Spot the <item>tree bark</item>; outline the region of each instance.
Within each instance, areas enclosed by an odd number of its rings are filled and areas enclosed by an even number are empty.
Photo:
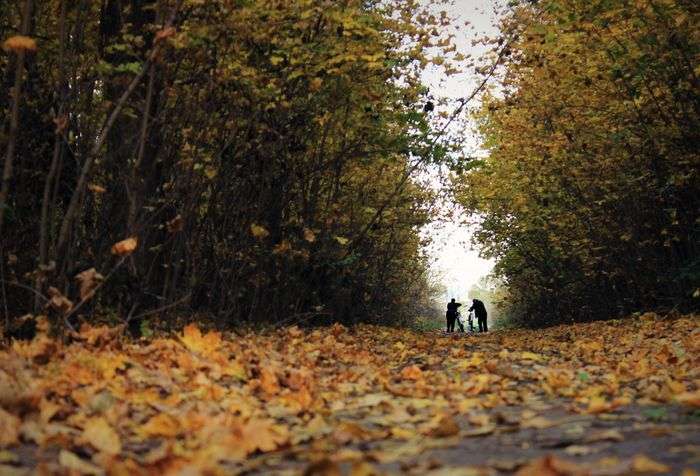
[[[17,138],[19,127],[19,107],[21,99],[21,93],[24,81],[24,62],[26,54],[25,50],[21,50],[17,52],[14,87],[12,93],[12,107],[10,117],[10,128],[7,148],[6,150],[2,178],[2,182],[0,186],[0,236],[2,236],[2,232],[6,207],[8,198]],[[25,0],[23,7],[21,30],[22,35],[27,36],[29,32],[32,9],[32,0]]]

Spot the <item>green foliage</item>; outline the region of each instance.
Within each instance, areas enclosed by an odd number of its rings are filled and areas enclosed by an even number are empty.
[[[697,308],[700,300],[692,297],[697,287],[700,228],[700,150],[700,86],[697,68],[700,51],[697,8],[681,0],[617,2],[570,0],[548,0],[516,6],[501,26],[509,49],[500,76],[500,90],[486,97],[477,118],[488,158],[456,177],[458,200],[478,219],[479,229],[474,238],[488,256],[497,259],[496,274],[508,288],[512,314],[531,326],[577,319],[605,318],[640,309],[682,307]]]

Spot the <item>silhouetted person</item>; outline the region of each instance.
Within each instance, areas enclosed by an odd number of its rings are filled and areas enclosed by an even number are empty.
[[[457,317],[457,309],[463,304],[455,302],[453,297],[449,303],[448,302],[446,315],[447,323],[447,333],[454,331],[455,322]]]
[[[473,303],[469,310],[469,312],[473,310],[475,315],[477,319],[480,332],[488,332],[487,321],[487,312],[484,304],[481,300],[473,299]]]

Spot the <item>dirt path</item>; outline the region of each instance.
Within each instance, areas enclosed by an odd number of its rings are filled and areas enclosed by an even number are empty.
[[[541,331],[502,331],[483,336],[458,336],[365,326],[349,329],[338,326],[310,331],[293,328],[270,334],[224,335],[190,326],[177,336],[136,343],[123,342],[115,330],[87,327],[67,345],[43,336],[0,352],[0,474],[28,474],[38,471],[53,474],[268,474],[364,475],[392,473],[478,475],[519,473],[524,475],[591,474],[689,474],[700,469],[700,333],[697,316],[668,319],[649,314],[637,319],[584,325],[562,326]]]

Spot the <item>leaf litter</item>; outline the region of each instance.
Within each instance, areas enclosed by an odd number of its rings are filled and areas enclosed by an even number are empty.
[[[700,333],[697,316],[668,319],[647,315],[640,319],[555,327],[539,331],[511,330],[470,337],[371,326],[319,328],[306,331],[295,327],[238,336],[188,326],[179,334],[136,342],[125,340],[114,328],[85,326],[67,344],[41,333],[31,342],[16,341],[0,353],[0,473],[95,474],[229,474],[278,471],[282,474],[383,474],[391,471],[424,474],[492,474],[514,472],[521,475],[608,474],[653,474],[671,471],[655,454],[636,453],[627,457],[601,456],[608,446],[625,444],[628,428],[616,427],[629,420],[657,437],[674,433],[673,424],[660,428],[640,411],[624,411],[645,406],[677,408],[691,417],[700,405]],[[520,433],[527,435],[519,447],[558,448],[561,453],[499,456],[485,449],[478,465],[470,455],[454,453],[469,440],[504,443]],[[695,432],[686,448],[697,442],[698,423],[680,430]],[[688,472],[697,461],[688,456]],[[441,450],[450,457],[434,459]]]

